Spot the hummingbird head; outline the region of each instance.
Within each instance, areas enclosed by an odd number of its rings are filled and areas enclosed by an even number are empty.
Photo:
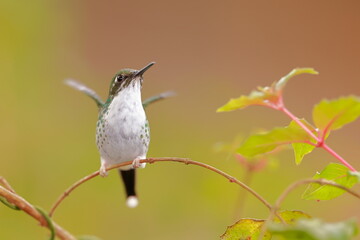
[[[121,69],[113,78],[110,85],[109,96],[113,97],[123,90],[134,85],[138,80],[141,86],[142,84],[143,78],[142,76],[149,68],[155,64],[155,62],[151,62],[143,68],[139,70],[129,69]]]

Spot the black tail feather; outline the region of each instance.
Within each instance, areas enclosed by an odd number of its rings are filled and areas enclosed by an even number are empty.
[[[135,187],[135,169],[132,169],[128,170],[119,170],[119,174],[120,174],[124,184],[125,188],[126,195],[127,197],[132,196],[136,196]]]

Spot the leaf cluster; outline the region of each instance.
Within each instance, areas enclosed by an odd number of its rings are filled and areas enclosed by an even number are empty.
[[[292,115],[283,102],[283,92],[286,85],[290,79],[297,75],[304,74],[318,74],[318,72],[311,68],[298,68],[293,70],[288,74],[268,87],[260,87],[248,95],[244,95],[230,101],[217,110],[219,112],[226,112],[244,108],[249,106],[258,105],[272,108],[283,112],[290,116],[292,120],[287,127],[277,127],[265,132],[253,134],[246,139],[238,148],[235,152],[249,159],[255,158],[262,155],[267,154],[279,147],[286,145],[291,146],[294,152],[294,159],[296,164],[299,165],[305,156],[310,153],[317,147],[322,147],[332,131],[337,130],[354,121],[360,116],[360,98],[355,96],[343,97],[332,100],[323,100],[314,106],[312,113],[313,125],[304,119],[299,119]],[[314,176],[314,179],[323,178],[328,180],[332,180],[347,187],[352,187],[356,182],[355,177],[349,174],[348,168],[338,164],[330,164],[321,173]],[[330,186],[323,186],[317,189],[317,184],[312,184],[307,190],[304,195],[304,199],[328,200],[340,195],[343,191]]]
[[[269,154],[280,147],[289,146],[293,149],[295,163],[299,165],[307,154],[311,153],[316,148],[323,148],[343,164],[330,163],[320,172],[316,173],[313,179],[318,180],[323,179],[335,184],[321,184],[321,181],[309,184],[302,197],[307,200],[329,200],[344,194],[345,190],[351,188],[360,181],[360,174],[344,159],[325,143],[331,132],[337,130],[354,121],[360,116],[360,98],[356,96],[341,97],[333,100],[323,100],[314,106],[312,113],[312,123],[304,119],[299,119],[286,108],[283,99],[283,92],[288,81],[298,74],[319,74],[313,68],[298,68],[293,70],[288,74],[268,87],[259,87],[248,95],[243,95],[238,98],[231,99],[224,105],[216,110],[219,112],[226,112],[245,108],[249,106],[264,106],[281,112],[287,115],[291,120],[287,127],[276,127],[268,131],[252,134],[236,148],[236,153],[249,160]],[[337,223],[325,223],[318,219],[311,219],[298,212],[286,211],[279,214],[282,218],[284,213],[292,215],[292,221],[285,220],[286,224],[280,223],[276,220],[265,226],[266,220],[242,219],[232,226],[228,227],[221,239],[273,239],[272,236],[277,239],[336,240],[351,239],[357,234],[357,227],[354,220]]]

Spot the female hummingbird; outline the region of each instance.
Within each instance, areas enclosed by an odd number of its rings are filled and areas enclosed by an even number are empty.
[[[99,108],[99,114],[96,129],[96,142],[100,155],[101,166],[99,171],[101,176],[107,176],[106,168],[110,165],[128,161],[133,161],[132,166],[128,166],[118,169],[124,184],[127,197],[127,203],[128,207],[136,207],[138,204],[135,188],[135,169],[139,167],[145,167],[145,163],[139,163],[139,160],[146,158],[150,139],[149,125],[145,113],[144,108],[150,101],[154,101],[166,97],[171,94],[166,93],[150,100],[146,104],[141,101],[141,90],[143,79],[143,74],[156,63],[152,62],[140,70],[126,69],[120,70],[113,78],[110,85],[109,95],[105,103],[100,99],[94,91],[72,80],[68,80],[67,84],[79,90],[84,92],[95,100]]]

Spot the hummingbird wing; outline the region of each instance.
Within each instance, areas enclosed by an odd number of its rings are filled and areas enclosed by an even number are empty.
[[[143,107],[145,108],[150,104],[160,100],[163,99],[177,95],[174,93],[176,92],[169,91],[168,92],[164,92],[154,96],[150,97],[146,99],[142,102]]]
[[[99,108],[102,108],[104,105],[104,103],[94,90],[91,89],[83,84],[76,81],[72,79],[66,79],[64,83],[71,87],[75,89],[84,93],[93,99],[96,103]]]

